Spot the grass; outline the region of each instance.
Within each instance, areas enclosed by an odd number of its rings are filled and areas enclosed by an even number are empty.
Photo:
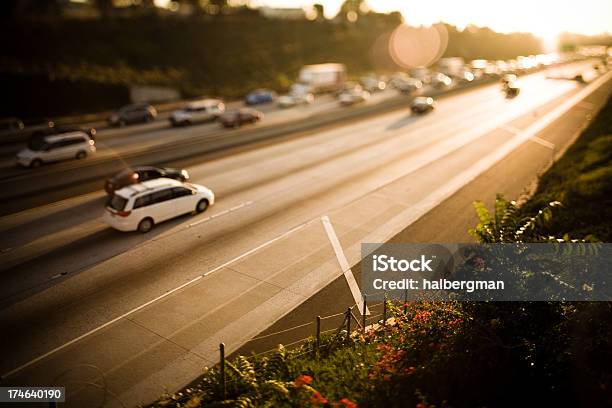
[[[553,166],[542,177],[534,195],[522,208],[521,212],[525,214],[532,213],[552,201],[559,200],[563,205],[556,213],[554,218],[548,228],[551,235],[562,236],[566,234],[571,238],[578,239],[597,240],[603,242],[612,242],[612,99],[609,99],[600,113],[581,136]]]

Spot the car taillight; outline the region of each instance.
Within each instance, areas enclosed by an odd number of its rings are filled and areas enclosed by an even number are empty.
[[[108,212],[113,213],[111,214],[117,215],[122,217],[126,217],[130,215],[131,214],[131,210],[129,211],[125,211],[121,210],[121,211],[116,210],[111,207],[107,206],[106,208]]]

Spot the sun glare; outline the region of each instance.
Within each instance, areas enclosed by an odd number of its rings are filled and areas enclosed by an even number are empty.
[[[542,44],[543,52],[555,52],[558,48],[559,38],[559,33],[553,32],[552,31],[547,33],[543,33],[538,36],[542,39]]]

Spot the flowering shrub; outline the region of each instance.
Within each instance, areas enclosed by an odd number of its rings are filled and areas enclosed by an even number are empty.
[[[176,394],[162,396],[153,406],[224,406],[325,407],[356,408],[360,406],[379,406],[385,403],[388,394],[408,379],[417,378],[437,364],[441,354],[449,353],[453,339],[460,332],[466,318],[459,303],[418,302],[405,305],[390,304],[389,311],[391,316],[386,327],[377,324],[364,333],[355,334],[348,341],[345,333],[323,339],[321,359],[313,358],[314,354],[304,353],[313,343],[308,343],[301,348],[289,351],[281,347],[272,355],[267,357],[239,357],[232,362],[226,362],[226,399],[222,400],[222,389],[219,383],[219,367],[208,369],[198,385]],[[413,388],[409,394],[410,407],[425,403],[423,397]]]
[[[226,364],[227,396],[222,398],[218,366],[207,370],[199,384],[176,394],[162,396],[153,406],[184,407],[216,406],[251,407],[319,407],[326,408],[389,407],[431,408],[449,406],[519,406],[523,395],[530,394],[530,405],[565,406],[568,401],[578,406],[582,404],[571,391],[577,386],[590,391],[589,397],[581,396],[586,401],[603,402],[610,391],[610,376],[612,327],[604,322],[612,321],[612,306],[573,305],[556,302],[523,303],[443,302],[422,301],[405,304],[390,304],[387,326],[373,325],[365,332],[354,333],[347,341],[346,333],[322,339],[322,354],[318,359],[310,352],[313,342],[291,351],[281,347],[272,355],[264,357],[240,357]],[[522,392],[506,394],[505,387],[508,383]],[[572,372],[581,373],[578,383]]]

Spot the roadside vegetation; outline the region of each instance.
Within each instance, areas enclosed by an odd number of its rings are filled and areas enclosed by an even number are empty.
[[[224,398],[218,366],[208,369],[199,383],[179,393],[164,395],[153,406],[186,407],[215,406],[249,407],[468,407],[565,406],[584,407],[607,406],[612,399],[612,304],[605,302],[424,302],[389,303],[389,318],[385,324],[370,325],[366,331],[355,331],[349,336],[343,331],[323,338],[317,355],[315,339],[298,348],[288,350],[280,346],[276,352],[266,356],[239,357],[226,366],[226,393]],[[581,137],[543,177],[535,195],[521,208],[499,196],[491,212],[476,202],[480,223],[471,232],[481,242],[539,242],[581,240],[611,242],[612,220],[610,213],[612,187],[611,166],[612,105],[611,100]]]
[[[606,105],[580,137],[540,180],[536,193],[520,210],[522,215],[532,214],[538,209],[553,201],[558,201],[562,204],[556,211],[547,228],[548,234],[572,239],[583,239],[589,241],[612,242],[612,99],[609,99]]]

